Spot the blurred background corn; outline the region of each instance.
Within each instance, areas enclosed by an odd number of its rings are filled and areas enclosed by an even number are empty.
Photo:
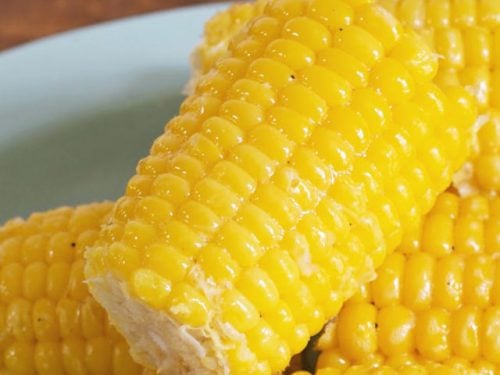
[[[497,374],[500,369],[500,198],[489,199],[482,195],[460,198],[454,193],[443,193],[425,220],[420,231],[414,235],[410,245],[402,246],[389,256],[379,269],[376,280],[362,287],[360,292],[346,303],[333,323],[329,325],[317,344],[321,352],[317,365],[319,374],[342,372],[355,365],[362,365],[375,368],[385,364],[391,367],[419,364],[425,366],[438,366],[444,364],[456,369],[463,368],[483,374]]]
[[[477,124],[477,133],[472,154],[468,162],[454,180],[455,184],[464,195],[483,191],[495,196],[500,187],[500,3],[496,0],[466,0],[462,1],[440,0],[379,0],[378,3],[394,14],[403,25],[418,32],[430,47],[438,54],[440,65],[434,82],[441,87],[463,85],[476,99],[482,115]],[[212,62],[226,53],[226,48],[231,37],[241,31],[253,16],[263,12],[262,2],[237,4],[214,16],[206,25],[203,41],[195,50],[195,77],[208,70]]]
[[[142,368],[133,362],[128,353],[128,345],[109,323],[105,312],[90,295],[83,281],[83,249],[95,241],[102,220],[112,207],[110,203],[102,203],[70,208],[63,208],[31,215],[27,220],[16,219],[6,223],[0,230],[0,375],[60,374],[125,375],[142,374]]]
[[[432,207],[436,195],[448,186],[453,172],[466,158],[469,126],[476,117],[474,105],[464,91],[456,88],[443,92],[431,82],[437,69],[437,59],[417,35],[404,32],[399,22],[375,4],[324,0],[305,1],[275,0],[229,42],[229,53],[216,61],[182,105],[178,116],[168,123],[164,134],[153,143],[151,154],[139,163],[136,174],[128,183],[126,194],[115,205],[113,216],[101,234],[99,245],[88,253],[87,273],[92,292],[133,344],[137,360],[152,365],[152,352],[165,350],[156,342],[149,322],[136,320],[117,306],[131,300],[153,313],[152,317],[172,321],[205,347],[203,358],[185,357],[174,347],[168,352],[171,357],[153,365],[167,371],[179,362],[191,369],[196,365],[217,373],[221,366],[233,374],[266,374],[284,369],[292,355],[303,349],[309,337],[319,331],[327,319],[337,313],[342,302],[353,294],[360,284],[374,277],[374,270],[401,240],[402,233],[418,226],[421,216]],[[111,301],[109,290],[118,285],[126,293]],[[132,330],[139,330],[146,337],[142,343],[135,342]],[[168,331],[171,341],[183,341],[177,329]],[[153,351],[139,345],[152,345]]]

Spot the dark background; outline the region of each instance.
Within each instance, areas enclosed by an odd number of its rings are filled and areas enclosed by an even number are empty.
[[[0,0],[0,51],[38,38],[74,28],[143,13],[200,3],[216,2],[213,0]]]

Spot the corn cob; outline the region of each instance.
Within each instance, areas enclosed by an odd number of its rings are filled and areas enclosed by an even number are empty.
[[[27,220],[13,220],[0,227],[0,373],[7,375],[45,374],[50,375],[64,374],[125,375],[142,374],[142,368],[133,362],[128,353],[128,347],[125,341],[109,323],[103,310],[90,295],[83,281],[83,249],[94,242],[103,217],[109,213],[112,207],[109,202],[71,208],[63,208],[33,215]]]
[[[427,44],[439,54],[440,62],[438,72],[434,82],[441,87],[461,85],[471,92],[476,99],[483,115],[477,121],[477,137],[474,143],[473,153],[464,167],[454,178],[454,184],[464,195],[483,191],[495,196],[500,187],[500,6],[498,0],[472,0],[460,1],[438,0],[379,0],[379,3],[397,17],[404,26],[414,29],[423,37]],[[206,25],[203,41],[195,51],[195,76],[207,71],[213,61],[223,55],[231,37],[241,31],[252,17],[263,12],[262,1],[255,4],[250,3],[234,5],[213,17]]]
[[[389,256],[378,271],[377,279],[362,288],[360,292],[344,305],[337,318],[327,329],[319,341],[319,346],[322,351],[318,360],[319,374],[337,371],[344,371],[355,365],[362,365],[375,368],[384,364],[391,366],[414,364],[434,367],[440,364],[450,364],[486,374],[496,374],[500,369],[500,198],[490,199],[480,196],[461,198],[452,193],[443,193],[425,220],[420,231],[408,243]]]
[[[401,240],[402,232],[417,225],[421,216],[431,208],[436,195],[448,186],[453,171],[460,166],[467,154],[466,133],[476,115],[472,101],[458,88],[445,93],[431,83],[438,65],[434,55],[415,34],[407,33],[393,17],[374,4],[353,5],[339,1],[274,0],[229,43],[229,53],[199,80],[194,92],[181,106],[180,115],[168,123],[164,134],[154,142],[149,156],[142,160],[95,247],[87,253],[86,275],[92,292],[130,343],[135,360],[166,373],[197,373],[266,374],[284,369],[292,355],[303,349],[309,337],[319,331],[328,318],[336,314],[342,302],[354,293],[359,285],[373,277],[374,270]]]

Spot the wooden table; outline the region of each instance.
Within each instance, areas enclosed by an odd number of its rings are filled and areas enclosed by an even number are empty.
[[[41,37],[78,27],[137,14],[187,5],[208,2],[214,2],[214,0],[0,0],[0,50],[15,46]]]

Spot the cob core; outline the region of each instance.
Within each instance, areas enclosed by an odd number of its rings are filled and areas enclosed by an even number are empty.
[[[150,155],[139,163],[136,175],[129,181],[126,194],[116,204],[96,246],[87,252],[86,274],[91,291],[130,343],[135,360],[166,373],[268,374],[285,368],[292,354],[302,350],[310,336],[318,332],[328,318],[334,316],[359,285],[373,278],[374,270],[401,240],[402,233],[418,226],[421,216],[431,208],[436,195],[447,187],[453,173],[467,157],[468,130],[476,115],[472,101],[458,88],[443,92],[431,82],[437,69],[437,59],[416,34],[406,32],[394,17],[377,5],[325,0],[274,0],[229,43],[229,55],[218,59],[181,106],[180,114],[166,125],[165,133],[154,142]]]

